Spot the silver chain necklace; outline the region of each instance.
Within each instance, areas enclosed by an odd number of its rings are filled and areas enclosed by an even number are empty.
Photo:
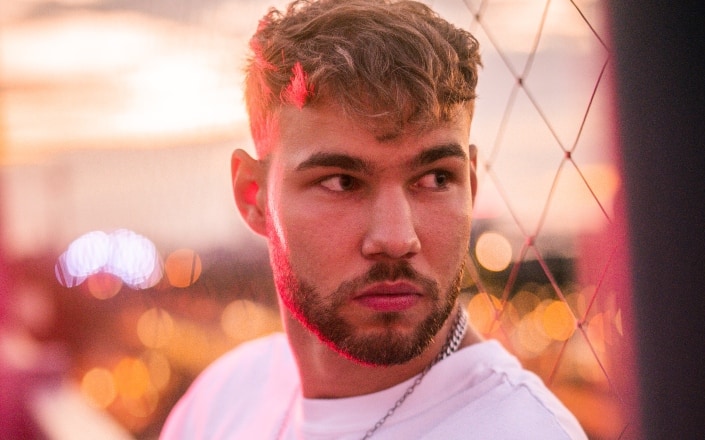
[[[414,381],[405,391],[402,395],[380,420],[376,422],[374,426],[366,432],[362,440],[366,440],[373,436],[380,427],[386,422],[414,391],[434,365],[457,351],[464,336],[467,330],[467,323],[468,319],[467,314],[464,308],[460,307],[454,322],[453,328],[449,334],[441,351],[435,359],[418,375]],[[296,393],[294,393],[294,397],[288,407],[276,438],[281,439],[284,433],[291,412],[294,405]]]

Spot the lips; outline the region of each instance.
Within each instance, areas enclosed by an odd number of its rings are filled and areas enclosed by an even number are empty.
[[[422,298],[422,291],[416,285],[406,282],[396,282],[392,283],[378,283],[366,288],[353,298],[358,303],[368,308],[381,312],[399,312],[410,308],[417,304]]]

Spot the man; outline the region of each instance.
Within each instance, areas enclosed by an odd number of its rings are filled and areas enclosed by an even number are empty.
[[[465,311],[457,301],[470,236],[472,201],[476,190],[475,149],[468,144],[479,62],[479,47],[472,35],[451,25],[419,3],[372,0],[295,1],[284,14],[273,10],[263,19],[251,42],[252,56],[247,70],[246,97],[258,161],[239,149],[232,158],[233,187],[239,212],[254,231],[267,239],[285,332],[243,345],[218,361],[198,378],[170,415],[162,434],[163,439],[237,438],[242,439],[469,439],[565,439],[586,438],[576,420],[532,373],[527,372],[496,342],[484,341],[468,326]]]

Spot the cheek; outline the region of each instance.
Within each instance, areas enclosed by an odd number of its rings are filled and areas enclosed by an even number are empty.
[[[338,271],[350,270],[345,263],[354,255],[358,255],[360,251],[355,249],[356,238],[354,213],[348,213],[338,210],[331,212],[314,203],[309,204],[303,203],[303,198],[289,198],[289,203],[285,200],[287,195],[283,195],[281,202],[276,210],[271,211],[273,233],[286,254],[294,271],[303,278],[312,281],[322,278],[335,278]],[[291,203],[295,199],[300,203]]]
[[[426,254],[431,264],[438,265],[439,270],[448,270],[455,271],[457,266],[468,251],[471,227],[471,217],[469,209],[462,209],[462,204],[459,210],[446,209],[441,212],[435,213],[425,216],[419,224],[417,231],[421,244],[422,252]]]

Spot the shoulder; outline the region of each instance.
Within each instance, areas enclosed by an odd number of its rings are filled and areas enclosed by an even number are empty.
[[[237,386],[241,382],[250,382],[258,376],[266,376],[269,369],[278,363],[286,361],[290,356],[288,344],[284,335],[279,332],[265,337],[246,342],[226,353],[211,364],[198,376],[184,396],[186,398],[209,398],[216,394],[221,393],[229,387]]]
[[[443,372],[461,383],[456,389],[457,411],[450,416],[445,428],[439,427],[440,431],[448,430],[447,435],[442,438],[454,438],[452,432],[462,426],[465,430],[470,425],[474,431],[483,434],[480,438],[520,438],[530,431],[535,438],[568,440],[587,439],[585,434],[576,418],[548,388],[536,374],[523,368],[518,360],[496,341],[486,341],[464,349],[449,358],[450,362],[444,367],[451,372]],[[439,436],[446,433],[438,432]]]
[[[286,375],[287,371],[295,372],[293,359],[285,335],[278,333],[269,336],[244,343],[220,357],[200,374],[172,410],[166,422],[160,438],[164,439],[191,438],[195,435],[199,436],[223,423],[233,423],[229,419],[234,414],[242,415],[251,409],[251,404],[261,398],[273,387],[280,386],[287,389],[286,382],[291,382],[296,374]]]
[[[244,371],[253,370],[254,373],[263,371],[263,367],[283,360],[291,356],[288,343],[283,333],[275,333],[268,336],[256,339],[243,343],[226,353],[215,361],[202,372],[194,383],[212,380],[222,377],[233,378],[233,370]]]

